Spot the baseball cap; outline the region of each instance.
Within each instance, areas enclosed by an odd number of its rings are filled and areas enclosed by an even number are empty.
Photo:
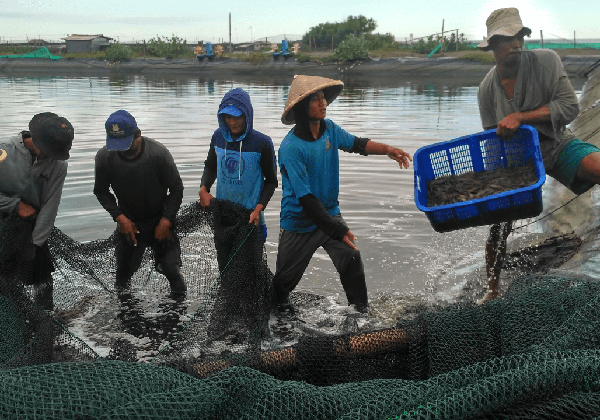
[[[55,160],[66,160],[70,157],[69,152],[71,148],[74,137],[74,129],[67,119],[50,112],[35,114],[29,124],[29,130],[31,134],[33,143],[42,153]]]
[[[231,115],[235,117],[241,116],[243,112],[238,108],[234,105],[228,105],[222,109],[219,113],[220,114],[226,114]]]
[[[105,127],[107,135],[107,150],[122,151],[129,149],[132,143],[133,139],[138,127],[135,119],[131,114],[124,110],[118,110],[109,116],[105,124]]]

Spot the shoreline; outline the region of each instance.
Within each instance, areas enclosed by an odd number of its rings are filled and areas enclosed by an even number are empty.
[[[280,58],[257,64],[236,59],[216,58],[211,61],[190,59],[132,59],[126,62],[112,63],[104,60],[90,59],[62,59],[58,60],[22,58],[0,58],[0,73],[9,76],[62,75],[89,76],[100,76],[117,74],[146,75],[154,75],[165,74],[181,76],[194,76],[217,79],[235,77],[261,79],[288,78],[296,74],[319,75],[332,78],[375,79],[381,80],[398,78],[425,79],[444,77],[452,80],[478,84],[492,67],[494,63],[466,59],[458,57],[446,56],[437,58],[411,57],[375,58],[353,63],[329,63],[299,62],[292,58],[285,59]],[[566,55],[562,57],[563,64],[570,78],[586,78],[588,70],[600,61],[600,51],[598,55]]]

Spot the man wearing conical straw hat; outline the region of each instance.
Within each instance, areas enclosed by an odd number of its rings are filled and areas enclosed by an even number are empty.
[[[338,271],[349,305],[354,305],[357,311],[367,311],[368,302],[364,268],[359,251],[354,242],[356,238],[350,231],[341,215],[338,204],[339,184],[339,159],[338,150],[365,155],[385,155],[399,163],[401,168],[408,168],[412,156],[397,148],[351,135],[325,116],[327,108],[343,90],[343,82],[317,76],[296,76],[292,83],[281,120],[285,124],[295,124],[281,143],[278,154],[283,190],[280,218],[280,234],[274,284],[276,304],[280,312],[293,310],[289,303],[289,294],[299,282],[315,251],[321,246],[325,249]]]
[[[496,63],[479,86],[478,100],[482,125],[486,130],[495,128],[499,137],[509,140],[521,124],[527,124],[537,128],[545,172],[577,194],[581,194],[600,182],[600,149],[591,144],[580,141],[566,126],[577,117],[579,110],[577,98],[559,57],[554,51],[546,49],[523,51],[524,35],[531,35],[531,29],[523,25],[517,8],[506,8],[493,11],[487,19],[487,38],[477,46],[482,50],[493,52]],[[502,262],[506,254],[506,240],[512,229],[512,222],[492,225],[486,247],[486,265],[488,281],[488,292],[477,303],[481,304],[498,296],[498,285]]]

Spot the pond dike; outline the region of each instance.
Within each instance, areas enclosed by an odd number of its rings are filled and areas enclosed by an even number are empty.
[[[132,59],[126,62],[112,63],[104,60],[90,59],[61,59],[57,60],[22,58],[15,59],[7,58],[0,59],[0,74],[15,76],[36,74],[69,75],[100,75],[114,73],[192,75],[208,78],[237,77],[248,77],[259,79],[278,77],[287,78],[296,74],[318,75],[335,78],[380,79],[404,77],[412,79],[446,78],[461,79],[470,84],[478,84],[494,64],[451,57],[428,58],[422,57],[414,57],[371,59],[362,62],[346,63],[327,63],[299,62],[292,58],[270,58],[267,62],[261,63],[253,63],[236,59],[223,58],[205,59],[201,61],[194,59]],[[591,66],[600,59],[600,56],[565,56],[563,63],[570,77],[577,76],[582,77]]]

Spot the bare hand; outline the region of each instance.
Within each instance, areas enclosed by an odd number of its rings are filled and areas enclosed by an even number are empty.
[[[19,201],[17,208],[18,215],[23,219],[26,220],[30,219],[35,218],[36,214],[36,213],[35,209],[31,206],[27,204],[22,201]]]
[[[257,212],[255,209],[250,215],[249,224],[254,224],[255,226],[258,225],[260,213],[260,211]]]
[[[258,225],[260,215],[265,206],[261,204],[257,204],[250,216],[249,223],[250,224]]]
[[[410,166],[409,161],[412,161],[412,157],[407,153],[397,148],[390,146],[387,152],[387,156],[391,159],[399,163],[400,167],[408,168]]]
[[[169,219],[163,217],[155,229],[155,238],[159,241],[165,240],[170,241],[172,240],[172,236],[169,228],[173,225]]]
[[[499,123],[497,127],[497,135],[504,140],[508,140],[513,137],[514,134],[521,124],[521,119],[519,113],[513,113],[503,118]]]
[[[137,246],[136,234],[139,233],[134,223],[124,215],[122,214],[115,219],[119,225],[120,231],[125,234],[128,238],[132,240],[135,246]]]
[[[357,239],[355,235],[348,230],[345,236],[343,237],[342,242],[347,246],[351,248],[356,251],[358,251],[358,249],[354,244],[353,242]]]
[[[200,203],[201,207],[205,210],[210,206],[210,202],[214,197],[208,192],[206,190],[205,186],[202,186],[199,191]]]

